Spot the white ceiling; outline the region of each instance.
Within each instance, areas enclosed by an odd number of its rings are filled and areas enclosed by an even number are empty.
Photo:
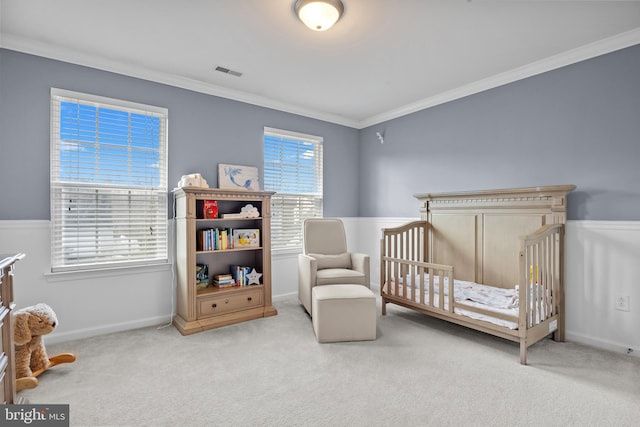
[[[615,50],[640,43],[640,1],[351,0],[343,0],[346,12],[334,27],[324,33],[308,30],[294,15],[292,0],[0,0],[0,47],[98,68],[312,117],[356,128],[361,128],[463,96]],[[241,78],[214,71],[217,65],[243,73]]]

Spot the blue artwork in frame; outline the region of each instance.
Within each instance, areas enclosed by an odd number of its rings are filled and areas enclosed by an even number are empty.
[[[218,182],[219,188],[224,189],[247,190],[257,191],[260,190],[258,171],[259,170],[255,167],[225,164],[218,164]]]

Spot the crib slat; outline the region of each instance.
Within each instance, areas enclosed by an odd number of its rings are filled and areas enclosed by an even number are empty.
[[[544,309],[544,297],[541,286],[539,281],[542,277],[544,272],[545,264],[545,259],[544,247],[543,240],[537,244],[538,259],[540,276],[537,280],[536,288],[537,296],[538,319],[538,323],[544,320],[545,316]]]
[[[533,322],[531,318],[535,315],[534,313],[532,297],[533,285],[533,276],[532,269],[535,261],[534,256],[534,251],[531,245],[528,248],[528,265],[530,266],[529,271],[530,273],[526,284],[527,289],[525,297],[525,309],[527,312],[527,328],[530,328]]]
[[[556,291],[558,284],[557,279],[558,270],[556,250],[557,248],[556,244],[557,240],[557,233],[550,236],[550,258],[552,263],[551,272],[551,279],[549,283],[549,287],[550,297],[549,303],[550,313],[553,315],[557,314],[555,307],[554,301],[556,296]]]
[[[429,304],[432,308],[433,307],[435,306],[434,301],[434,270],[431,268],[429,268]]]
[[[419,268],[419,276],[417,280],[419,281],[420,297],[420,302],[421,304],[425,304],[425,291],[424,286],[425,288],[425,283],[424,278],[425,270],[424,266],[421,265]]]
[[[438,293],[437,298],[438,299],[437,303],[437,307],[443,310],[446,308],[444,308],[444,304],[443,281],[441,271],[436,271],[436,275],[438,279],[438,284],[434,287],[436,288]],[[434,281],[435,283],[435,279],[434,277]]]
[[[395,278],[395,294],[398,295],[399,287],[399,282],[401,277],[401,273],[398,269],[399,264],[396,262],[392,264],[393,277]],[[394,257],[397,257],[397,251],[396,246],[397,236],[393,236],[392,243],[392,252]]]
[[[545,262],[544,291],[544,309],[545,317],[547,318],[553,315],[551,308],[550,301],[550,294],[551,296],[550,287],[552,276],[551,272],[552,260],[550,257],[551,253],[551,236],[547,236],[544,241],[545,258]]]

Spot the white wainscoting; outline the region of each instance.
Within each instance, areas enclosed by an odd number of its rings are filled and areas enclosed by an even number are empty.
[[[298,280],[297,271],[297,259],[298,253],[287,252],[285,253],[280,253],[276,251],[272,251],[272,292],[274,299],[292,294],[297,294],[298,290],[297,284]]]
[[[354,252],[359,252],[369,254],[371,273],[370,271],[371,286],[376,292],[379,291],[380,273],[380,240],[382,236],[382,229],[395,227],[403,225],[411,221],[418,220],[420,218],[385,218],[359,217],[357,218],[342,218],[347,232],[347,244],[349,249]]]
[[[94,273],[50,275],[50,234],[49,221],[0,221],[0,254],[24,252],[27,256],[15,265],[14,299],[17,309],[42,302],[50,305],[58,317],[59,325],[53,333],[45,338],[48,343],[62,342],[92,336],[155,325],[168,324],[172,316],[175,294],[171,264],[166,264],[155,268],[127,269],[100,274]]]
[[[47,337],[47,342],[52,343],[147,326],[168,324],[175,305],[175,286],[170,266],[151,269],[115,271],[107,275],[53,276],[47,274],[50,268],[49,221],[0,221],[0,253],[24,252],[28,256],[16,265],[15,300],[17,308],[41,302],[49,304],[57,313],[60,324],[54,333]],[[584,221],[568,221],[566,237],[566,293],[567,339],[572,341],[620,352],[633,348],[633,355],[640,353],[640,242],[640,222]],[[369,254],[371,258],[371,276],[372,288],[379,289],[380,229],[401,225],[417,218],[361,218],[343,218],[350,250]],[[279,254],[274,252],[272,266],[273,295],[275,300],[282,296],[297,293],[297,254]],[[630,296],[630,312],[614,310],[615,299],[617,295]]]
[[[572,341],[620,352],[626,352],[631,348],[634,356],[640,356],[640,221],[569,221],[566,228],[565,287],[567,322],[567,339]],[[615,310],[615,300],[618,295],[630,297],[630,312]]]

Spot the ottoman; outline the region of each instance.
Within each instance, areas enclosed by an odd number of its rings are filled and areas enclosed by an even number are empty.
[[[370,289],[362,285],[344,284],[331,285],[315,286],[312,290],[312,322],[317,341],[321,343],[330,342],[376,340],[376,296]]]

